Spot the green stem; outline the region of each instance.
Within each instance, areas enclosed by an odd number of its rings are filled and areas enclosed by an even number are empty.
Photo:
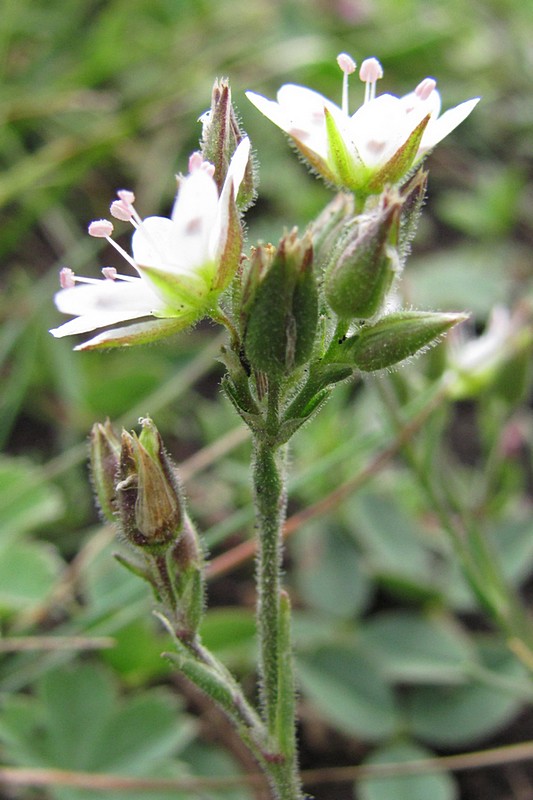
[[[281,546],[281,530],[284,519],[284,481],[279,462],[279,456],[268,443],[255,440],[254,484],[259,550],[257,571],[258,591],[258,623],[260,647],[260,667],[262,702],[266,723],[270,737],[275,737],[275,730],[278,684],[279,655],[278,651],[280,616],[279,598],[280,590]]]
[[[268,402],[264,431],[254,436],[254,455],[253,478],[258,542],[257,579],[257,614],[260,655],[259,668],[262,711],[267,730],[269,755],[267,771],[278,800],[303,800],[297,765],[295,740],[294,697],[295,692],[292,671],[286,667],[292,663],[288,598],[281,595],[282,531],[285,518],[286,501],[285,452],[275,444],[280,425],[279,386],[271,383],[268,392]]]

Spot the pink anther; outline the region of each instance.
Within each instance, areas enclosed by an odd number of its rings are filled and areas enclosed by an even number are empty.
[[[106,238],[110,236],[113,231],[113,224],[108,220],[103,219],[101,220],[96,220],[91,222],[88,227],[88,233],[92,236],[98,238]]]
[[[436,80],[430,77],[425,77],[418,85],[415,90],[415,94],[421,101],[426,101],[435,89],[437,84]]]
[[[189,173],[192,173],[197,170],[201,168],[204,162],[203,156],[198,150],[192,153],[189,159],[188,165]]]
[[[134,212],[131,206],[123,200],[116,200],[111,203],[110,208],[110,212],[113,217],[122,221],[131,221],[134,214]]]
[[[337,62],[339,67],[343,73],[347,74],[351,74],[355,71],[356,67],[356,63],[349,54],[345,53],[340,53],[337,57]]]
[[[376,58],[372,57],[364,60],[361,65],[359,73],[359,76],[362,81],[368,83],[374,83],[383,77],[383,69],[379,61]]]
[[[75,274],[73,270],[67,267],[63,267],[60,271],[59,275],[60,285],[62,289],[71,288],[75,286]]]
[[[123,189],[117,191],[117,195],[121,201],[125,203],[130,205],[135,202],[135,194],[129,190]]]

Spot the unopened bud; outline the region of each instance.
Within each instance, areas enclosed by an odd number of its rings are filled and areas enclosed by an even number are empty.
[[[468,315],[459,313],[415,312],[398,312],[384,317],[374,324],[362,327],[352,350],[352,354],[355,366],[363,371],[374,371],[384,369],[392,366],[437,342],[450,328],[466,319]]]
[[[116,493],[116,485],[121,453],[121,443],[108,418],[104,424],[96,423],[92,428],[90,436],[90,466],[92,482],[97,502],[103,516],[109,521],[113,521],[117,512]]]
[[[300,240],[295,229],[282,238],[275,253],[270,245],[258,248],[250,268],[255,272],[248,280],[249,295],[244,326],[244,343],[247,360],[254,369],[278,379],[307,362],[311,356],[318,323],[318,294],[313,268],[313,252],[310,235],[306,235]]]
[[[352,223],[334,251],[325,275],[325,294],[327,302],[336,314],[343,319],[366,319],[374,316],[383,304],[399,265],[398,253],[395,245],[397,238],[400,211],[402,203],[399,197],[393,198],[388,197],[372,215],[359,218],[358,222]]]
[[[134,545],[156,551],[175,540],[180,531],[182,523],[182,504],[179,487],[173,466],[165,452],[161,438],[151,419],[142,419],[143,428],[139,437],[123,430],[119,475],[119,482],[116,487],[117,493],[117,503],[124,535]]]
[[[314,263],[315,270],[318,276],[330,261],[332,252],[346,230],[346,222],[354,217],[354,198],[352,193],[339,192],[326,206],[309,228],[313,243]]]
[[[205,601],[204,592],[204,562],[202,550],[197,533],[189,517],[185,513],[181,535],[167,554],[167,562],[177,603],[179,626],[178,634],[182,640],[194,636],[198,628],[203,614]]]
[[[238,145],[245,137],[239,126],[231,100],[231,91],[227,80],[216,80],[213,87],[211,107],[201,118],[203,125],[201,144],[201,154],[204,160],[215,167],[214,177],[220,195],[227,174],[230,161]],[[236,201],[237,205],[241,210],[245,210],[255,199],[256,192],[253,162],[250,156]]]
[[[428,176],[427,172],[420,167],[409,180],[401,187],[400,196],[403,202],[400,216],[399,239],[399,247],[400,257],[403,263],[409,253],[410,244],[416,233],[419,220],[426,195]]]

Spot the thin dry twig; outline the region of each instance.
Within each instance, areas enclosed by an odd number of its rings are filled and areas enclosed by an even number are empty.
[[[0,783],[7,787],[28,786],[38,787],[55,786],[67,786],[98,791],[188,791],[192,793],[200,793],[210,789],[227,789],[244,785],[261,785],[265,778],[260,772],[237,776],[205,777],[182,777],[174,779],[134,778],[126,776],[72,771],[56,769],[0,767]],[[373,778],[391,778],[403,775],[417,775],[446,771],[460,771],[507,765],[533,759],[533,740],[520,743],[461,754],[395,763],[313,769],[301,772],[305,785],[350,782]]]
[[[41,651],[74,650],[99,650],[113,648],[117,642],[111,637],[102,636],[98,637],[76,636],[21,636],[19,637],[5,637],[0,640],[0,653],[19,652],[37,650]]]

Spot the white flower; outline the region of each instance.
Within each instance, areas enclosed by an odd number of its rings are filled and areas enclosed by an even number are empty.
[[[240,255],[241,231],[235,199],[244,175],[250,151],[250,139],[244,138],[234,153],[220,196],[213,176],[214,168],[196,152],[189,161],[189,175],[179,179],[179,189],[170,218],[154,216],[141,220],[133,206],[134,194],[125,190],[118,192],[118,198],[111,206],[111,213],[118,219],[130,221],[135,229],[132,239],[132,258],[111,237],[113,224],[104,219],[90,224],[89,233],[94,236],[106,238],[133,268],[138,276],[120,275],[113,268],[103,268],[104,279],[79,278],[69,269],[61,270],[61,290],[54,296],[57,309],[76,317],[49,332],[56,337],[78,334],[145,317],[154,319],[123,328],[105,331],[76,349],[133,344],[158,338],[190,325],[214,308],[219,295],[227,286],[235,273]]]
[[[366,85],[364,104],[351,116],[348,111],[348,75],[355,70],[355,62],[346,54],[340,54],[337,60],[344,75],[342,108],[311,89],[293,84],[283,85],[277,95],[277,101],[272,101],[253,92],[247,92],[247,96],[260,111],[289,135],[297,147],[314,169],[331,183],[363,194],[380,193],[385,183],[396,183],[430,150],[464,120],[479,101],[479,97],[468,100],[440,115],[441,99],[433,78],[425,78],[413,92],[401,98],[389,94],[375,95],[376,82],[383,74],[381,66],[375,58],[365,59],[360,69],[360,76]]]
[[[491,384],[497,376],[500,368],[525,350],[530,348],[533,334],[531,323],[531,315],[526,305],[518,307],[511,313],[506,307],[496,306],[492,309],[483,333],[477,337],[468,335],[463,327],[452,333],[448,341],[447,358],[451,376],[449,392],[452,397],[457,398],[474,396]]]

